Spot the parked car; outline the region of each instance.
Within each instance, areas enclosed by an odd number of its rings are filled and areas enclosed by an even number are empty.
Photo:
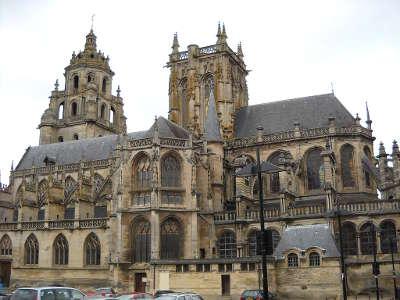
[[[115,297],[118,295],[112,287],[102,287],[104,288],[99,288],[95,289],[95,291],[96,295],[100,295],[104,297]]]
[[[133,293],[121,295],[113,299],[123,300],[140,299],[154,299],[152,295],[148,293],[133,292]]]
[[[243,291],[241,295],[240,300],[265,300],[276,299],[276,295],[270,292],[268,293],[268,297],[265,295],[263,290],[255,289],[257,290],[247,290]]]
[[[15,290],[12,294],[10,298],[12,300],[65,300],[69,299],[78,300],[82,300],[86,299],[86,295],[77,289],[66,287],[56,287],[40,287],[36,288],[32,287],[19,288]]]
[[[193,293],[171,293],[167,294],[164,294],[154,299],[165,300],[203,300],[203,299],[200,295]]]
[[[159,290],[154,293],[154,297],[158,297],[162,295],[173,293],[175,293],[175,291],[169,290]]]

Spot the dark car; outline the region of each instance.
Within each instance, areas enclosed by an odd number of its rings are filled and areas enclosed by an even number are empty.
[[[163,295],[172,293],[176,293],[174,291],[170,290],[159,290],[155,292],[154,295],[155,298],[160,296]]]
[[[241,295],[240,300],[265,300],[276,299],[276,295],[270,292],[268,293],[268,297],[265,295],[263,290],[258,290],[258,289],[256,290],[245,290]]]

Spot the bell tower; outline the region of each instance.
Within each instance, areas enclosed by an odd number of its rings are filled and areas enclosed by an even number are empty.
[[[123,111],[123,100],[120,96],[120,89],[118,87],[116,96],[112,95],[112,79],[115,73],[110,69],[109,62],[109,58],[104,56],[102,52],[97,50],[96,41],[96,36],[91,29],[86,38],[85,49],[77,54],[73,53],[69,64],[65,69],[65,90],[59,90],[59,84],[56,80],[55,89],[51,92],[49,108],[45,110],[39,125],[40,133],[40,139],[39,144],[46,144],[102,136],[112,134],[126,133],[126,118]]]
[[[195,136],[200,137],[204,135],[204,129],[212,88],[215,100],[215,104],[220,132],[224,139],[233,137],[234,113],[240,108],[248,105],[248,95],[246,79],[248,71],[244,62],[241,43],[235,53],[228,45],[225,25],[221,27],[219,23],[217,33],[217,40],[215,44],[203,48],[192,44],[187,47],[187,51],[179,52],[178,34],[174,34],[172,49],[167,65],[170,69],[169,98],[169,119],[191,131]]]

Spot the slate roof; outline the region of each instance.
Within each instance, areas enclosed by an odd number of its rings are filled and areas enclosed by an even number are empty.
[[[214,141],[221,142],[222,140],[220,132],[219,123],[217,118],[217,114],[215,105],[215,101],[213,92],[211,91],[210,93],[209,104],[205,123],[204,128],[204,136],[207,141]]]
[[[306,250],[312,247],[318,247],[325,250],[325,257],[339,257],[340,255],[328,224],[315,224],[313,225],[290,226],[285,229],[283,233],[280,241],[278,245],[275,250],[274,255],[279,259],[283,259],[285,251],[295,248],[302,250]]]
[[[235,137],[239,138],[256,135],[256,130],[257,126],[263,126],[265,134],[269,134],[286,131],[294,129],[294,123],[298,122],[301,128],[314,128],[327,127],[329,124],[329,117],[335,117],[336,126],[340,127],[351,126],[354,122],[354,118],[338,99],[332,94],[325,94],[272,102],[244,107],[239,110],[235,116]]]
[[[107,135],[107,136],[85,139],[61,142],[57,143],[40,145],[28,148],[16,168],[16,170],[30,169],[34,166],[39,167],[45,166],[45,159],[53,162],[58,165],[77,163],[83,161],[100,160],[109,158],[119,141],[121,135]],[[149,130],[128,133],[128,139],[132,140],[153,137],[156,125],[158,126],[159,136],[172,138],[189,139],[189,132],[181,127],[162,117],[158,117],[157,119]]]

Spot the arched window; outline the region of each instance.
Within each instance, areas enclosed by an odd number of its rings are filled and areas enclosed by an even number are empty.
[[[79,140],[79,138],[78,134],[74,134],[73,137],[74,140]]]
[[[225,231],[218,239],[218,249],[219,257],[222,258],[232,258],[236,257],[236,242],[235,233],[231,231]]]
[[[105,112],[106,108],[105,104],[103,104],[101,105],[100,118],[104,120],[105,118]]]
[[[374,250],[374,248],[376,245],[375,229],[373,224],[371,223],[365,223],[360,229],[360,240],[361,254],[365,255],[369,254],[373,254]]]
[[[64,102],[63,102],[59,105],[58,112],[58,119],[63,119],[64,117]]]
[[[12,255],[12,244],[11,240],[7,234],[6,234],[1,238],[0,243],[0,255]]]
[[[248,237],[248,247],[249,247],[248,251],[248,255],[250,256],[254,256],[259,255],[260,251],[258,248],[259,244],[258,241],[260,233],[260,231],[254,230],[252,231],[251,231]]]
[[[37,239],[34,234],[30,234],[25,242],[24,249],[25,247],[25,264],[31,265],[35,265],[38,264],[39,258],[39,244]]]
[[[357,255],[358,253],[357,235],[355,226],[353,223],[347,222],[343,224],[342,229],[342,235],[343,249],[344,255]]]
[[[102,83],[102,92],[105,93],[107,88],[107,77],[104,77]]]
[[[138,191],[134,195],[134,205],[142,205],[149,204],[151,196],[151,191],[150,191],[153,175],[149,157],[144,155],[139,158],[134,166],[134,189]]]
[[[94,176],[94,191],[96,195],[96,197],[100,194],[104,184],[104,178],[100,175],[96,173]]]
[[[111,106],[110,113],[110,123],[113,124],[114,124],[115,120],[115,109],[112,107]]]
[[[273,193],[279,193],[280,191],[280,184],[279,173],[273,173],[269,175],[270,179],[269,182],[270,188],[270,192]],[[273,153],[268,160],[271,163],[275,165],[279,165],[282,158],[284,158],[284,152],[280,151]]]
[[[322,188],[323,187],[324,177],[324,173],[323,164],[321,156],[322,149],[312,149],[308,154],[306,159],[307,175],[307,185],[309,190],[317,190]]]
[[[352,146],[348,144],[342,146],[340,151],[341,163],[341,171],[343,187],[354,187],[355,185],[355,178],[354,173],[355,175],[354,156],[354,150],[353,146]]]
[[[63,142],[64,141],[63,136],[59,136],[58,138],[58,142]]]
[[[297,268],[298,266],[298,255],[294,253],[290,253],[287,258],[288,260],[288,267],[291,268]]]
[[[309,266],[313,267],[317,267],[320,266],[320,255],[316,252],[311,252],[309,255]]]
[[[181,257],[182,249],[182,239],[183,233],[179,222],[173,218],[169,218],[161,224],[161,259],[177,259]]]
[[[78,106],[76,102],[72,102],[71,107],[71,116],[76,116],[78,111]]]
[[[363,173],[364,171],[364,175],[365,183],[366,187],[371,187],[371,176],[370,171],[365,168],[364,167]],[[372,161],[372,157],[371,152],[368,147],[364,147],[364,154],[366,157],[370,162]]]
[[[68,264],[69,254],[69,248],[67,240],[64,235],[61,234],[56,237],[53,247],[54,259],[54,264],[59,265],[66,265]]]
[[[100,242],[97,236],[93,233],[92,233],[90,234],[89,234],[85,241],[84,247],[85,251],[85,261],[86,265],[100,265],[101,255],[101,247]]]
[[[75,217],[75,213],[74,196],[73,198],[74,193],[78,187],[78,185],[76,181],[70,176],[68,176],[65,181],[64,195],[64,199],[63,203],[65,206],[64,215],[64,219],[74,219]]]
[[[177,187],[181,186],[181,168],[179,160],[176,157],[172,155],[167,155],[162,161],[161,172],[162,186],[167,187]]]
[[[92,73],[88,73],[87,78],[87,82],[89,83],[93,81],[94,81],[94,74]]]
[[[274,229],[267,229],[267,231],[271,231],[272,237],[272,247],[274,250],[277,246],[280,240],[280,235],[278,231]]]
[[[133,258],[134,262],[146,262],[150,261],[151,255],[151,230],[150,223],[145,220],[141,220],[135,223],[132,228],[133,232],[132,231],[133,237]]]
[[[45,216],[45,206],[48,202],[48,192],[49,188],[47,180],[43,180],[39,183],[38,187],[37,196],[37,201],[38,215],[37,219],[40,220],[44,220]]]
[[[393,250],[393,253],[397,253],[398,249],[397,248],[396,229],[394,224],[392,221],[386,220],[380,224],[380,240],[381,252],[387,254],[387,253],[391,253]]]
[[[73,81],[74,89],[78,89],[79,85],[79,76],[77,75],[75,75],[73,79]]]

